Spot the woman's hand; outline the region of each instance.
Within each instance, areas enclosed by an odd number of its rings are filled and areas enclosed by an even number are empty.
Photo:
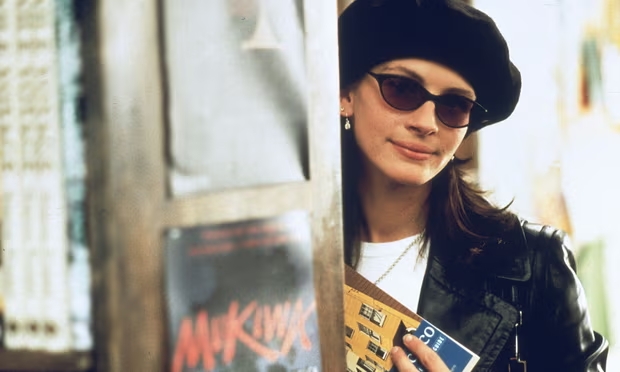
[[[408,334],[403,337],[404,345],[414,354],[411,358],[417,358],[426,369],[430,372],[451,372],[448,368],[435,351],[434,351],[418,338]],[[398,347],[394,347],[391,352],[391,357],[399,372],[418,372],[407,355],[404,350]]]

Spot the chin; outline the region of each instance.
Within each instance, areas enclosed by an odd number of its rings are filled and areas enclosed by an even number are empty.
[[[413,175],[410,173],[408,174],[388,175],[388,177],[393,183],[401,186],[418,187],[423,186],[427,184],[431,181],[432,177],[426,177],[419,175]]]
[[[435,175],[428,171],[428,169],[417,167],[397,167],[396,169],[392,169],[384,174],[395,183],[400,184],[404,186],[422,186],[430,182]]]
[[[398,184],[405,187],[420,187],[424,186],[428,184],[430,180],[400,180],[402,181],[397,181]]]

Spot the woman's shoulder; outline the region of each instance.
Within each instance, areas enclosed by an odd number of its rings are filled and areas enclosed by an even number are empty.
[[[492,267],[490,274],[501,279],[505,279],[522,288],[528,288],[532,295],[530,301],[538,302],[540,306],[547,304],[565,315],[565,319],[577,319],[586,311],[583,307],[576,305],[584,302],[584,291],[577,274],[576,264],[569,235],[561,229],[552,226],[520,220],[520,224],[509,232],[506,243],[511,248],[500,249],[505,256],[502,260],[494,260],[499,263]]]
[[[563,230],[552,226],[528,221],[521,218],[519,225],[514,228],[513,235],[521,235],[522,241],[520,244],[522,253],[528,256],[532,261],[532,265],[540,264],[546,266],[555,263],[564,265],[574,271],[576,267],[570,239],[569,235]]]
[[[566,232],[560,229],[547,225],[525,222],[521,225],[527,244],[528,256],[530,256],[532,276],[535,282],[543,283],[546,290],[556,290],[565,294],[569,293],[573,293],[576,298],[567,300],[572,301],[581,295],[582,289],[576,274],[577,269],[570,238]]]
[[[538,279],[546,275],[539,274],[549,270],[556,271],[566,277],[574,277],[575,262],[571,249],[570,239],[566,233],[560,229],[551,226],[530,222],[514,214],[506,214],[506,218],[499,220],[471,219],[473,229],[479,233],[480,238],[441,241],[441,236],[436,243],[435,251],[439,254],[440,258],[456,275],[460,273],[482,279],[495,277],[523,282],[529,281],[535,270],[539,273]]]
[[[530,222],[526,220],[522,220],[520,225],[529,249],[535,251],[532,253],[553,253],[563,255],[568,254],[572,261],[572,245],[568,234],[561,229],[548,225]],[[570,266],[574,266],[574,262],[572,262]]]
[[[527,281],[532,277],[533,273],[552,270],[572,277],[575,270],[575,262],[569,236],[565,231],[552,226],[531,222],[521,218],[517,218],[517,222],[504,229],[490,233],[480,258],[489,274],[502,278],[520,281]]]
[[[584,289],[576,273],[576,266],[569,236],[565,231],[552,226],[530,222],[520,219],[518,224],[509,230],[503,232],[495,243],[495,247],[489,247],[488,252],[491,258],[487,258],[485,265],[487,269],[485,277],[492,280],[488,283],[495,283],[502,287],[517,288],[524,306],[531,309],[535,308],[546,314],[552,314],[561,315],[562,319],[577,322],[587,313]]]

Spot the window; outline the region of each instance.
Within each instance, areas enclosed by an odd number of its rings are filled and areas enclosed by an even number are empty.
[[[358,368],[359,366],[358,370],[360,370],[363,372],[374,372],[376,369],[375,365],[372,363],[366,360],[364,360],[360,358],[357,363]]]
[[[368,351],[369,350],[383,360],[387,359],[387,351],[381,348],[377,345],[370,341],[367,346]]]
[[[365,304],[362,304],[359,314],[370,321],[379,326],[383,326],[386,316],[386,315],[380,312]]]
[[[367,348],[369,350],[374,353],[376,353],[378,350],[379,348],[380,347],[372,342],[369,342]]]
[[[370,320],[372,322],[382,327],[386,317],[384,313],[383,314],[375,310]]]
[[[367,327],[360,323],[358,323],[358,329],[363,333],[367,335],[380,343],[381,341],[380,335],[375,332],[371,329]]]
[[[354,330],[351,328],[347,326],[345,326],[345,330],[346,336],[347,338],[351,338],[354,333]]]
[[[374,310],[374,309],[369,306],[365,304],[362,304],[359,314],[368,319],[370,319]]]

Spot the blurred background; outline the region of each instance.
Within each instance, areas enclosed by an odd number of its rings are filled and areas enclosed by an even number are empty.
[[[620,195],[616,191],[620,176],[616,162],[620,153],[620,0],[537,0],[511,1],[475,0],[474,5],[491,16],[507,39],[513,60],[522,72],[523,86],[521,100],[514,113],[506,122],[480,132],[478,140],[478,177],[482,185],[492,192],[497,203],[504,205],[513,200],[512,208],[527,219],[560,227],[569,233],[577,260],[578,274],[585,287],[594,328],[611,340],[608,371],[620,370],[619,351],[617,341],[620,331],[620,300],[613,295],[615,285],[620,279],[616,266],[620,261],[620,219],[617,214],[620,207]]]
[[[351,0],[186,0],[180,1],[0,0],[0,188],[2,247],[0,274],[0,370],[45,371],[149,371],[162,369],[168,343],[161,232],[166,228],[259,217],[298,207],[314,209],[315,216],[328,209],[338,220],[339,185],[324,181],[337,174],[339,163],[333,156],[338,127],[335,17]],[[469,138],[461,152],[473,158],[469,170],[500,206],[512,202],[512,209],[527,219],[557,226],[569,232],[588,299],[594,327],[611,341],[608,371],[620,370],[620,300],[614,296],[614,285],[620,282],[620,196],[618,192],[620,148],[620,0],[474,0],[472,4],[490,15],[507,39],[513,60],[522,72],[523,88],[520,102],[512,117]],[[323,223],[319,227],[337,241],[338,223]],[[312,139],[320,132],[322,141]]]

